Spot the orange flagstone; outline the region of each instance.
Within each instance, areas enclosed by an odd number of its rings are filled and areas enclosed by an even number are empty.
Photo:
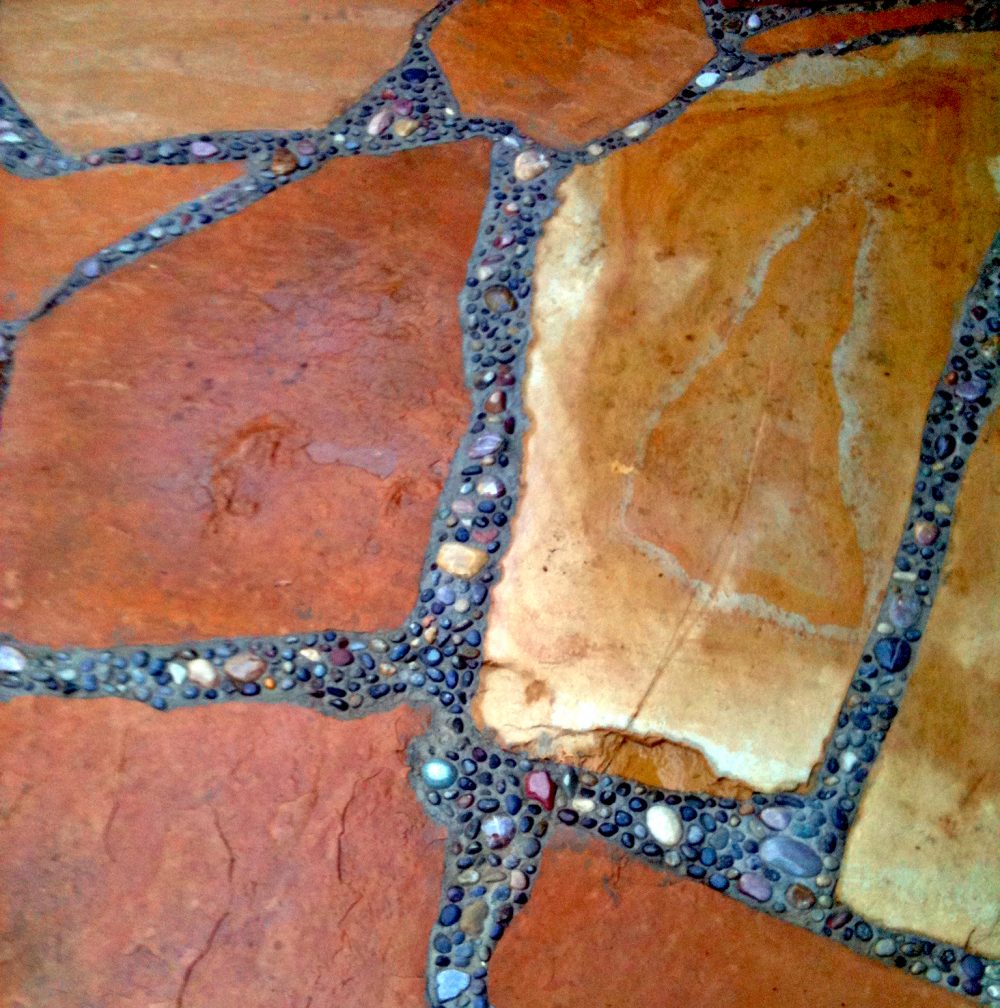
[[[768,917],[695,883],[674,880],[594,840],[556,838],[547,850],[527,908],[516,917],[490,964],[490,1003],[528,1008],[660,1008],[664,1005],[682,1005],[686,1008],[896,1008],[959,1008],[963,1001],[939,988],[865,958],[795,926]]]
[[[942,579],[906,695],[878,761],[847,843],[838,895],[868,917],[890,927],[915,930],[993,957],[1000,957],[1000,765],[1000,643],[997,632],[997,585],[1000,580],[1000,545],[996,533],[1000,517],[1000,424],[994,416],[969,462],[956,509],[952,537]]]
[[[28,180],[4,173],[0,187],[0,319],[20,318],[38,307],[44,292],[60,283],[80,260],[147,224],[179,203],[192,200],[242,174],[242,164],[208,164],[166,168],[114,167],[38,180]]]
[[[950,344],[953,324],[1000,220],[995,170],[1000,151],[998,38],[986,35],[909,40],[876,52],[835,59],[799,57],[751,80],[716,91],[647,142],[573,173],[560,189],[561,208],[547,225],[539,250],[525,401],[533,423],[527,438],[522,496],[491,614],[477,717],[505,742],[544,756],[581,760],[666,786],[727,793],[800,786],[808,781],[880,605],[908,505],[927,403]]]
[[[935,2],[916,6],[876,12],[835,14],[812,17],[792,22],[754,36],[744,43],[745,51],[766,54],[816,48],[863,37],[869,34],[924,25],[936,20],[960,16],[966,12],[967,6],[965,2]]]
[[[405,54],[416,20],[433,5],[429,0],[379,0],[365,3],[335,0],[178,0],[165,5],[142,0],[110,0],[82,5],[71,0],[6,0],[0,7],[0,78],[46,135],[72,152],[177,134],[221,130],[318,127],[346,108]]]
[[[530,137],[557,147],[575,146],[626,124],[671,99],[714,53],[696,0],[604,0],[583,4],[567,0],[548,0],[527,4],[512,0],[467,0],[451,11],[430,41],[465,114],[510,119]]]
[[[488,145],[478,140],[380,158],[340,159],[235,215],[165,247],[82,291],[22,333],[0,441],[0,627],[24,640],[96,646],[332,627],[357,630],[398,627],[414,603],[433,510],[455,447],[468,422],[469,404],[462,377],[457,303],[487,186]]]
[[[77,704],[25,698],[0,707],[0,807],[6,849],[18,855],[0,860],[0,1002],[7,1008],[119,1008],[335,1004],[409,1008],[422,1002],[427,935],[437,910],[444,833],[425,816],[406,780],[405,747],[425,722],[407,709],[348,723],[287,707],[231,705],[158,714],[137,704],[110,699]]]

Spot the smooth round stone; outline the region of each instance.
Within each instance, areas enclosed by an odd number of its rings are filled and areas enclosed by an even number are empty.
[[[22,652],[8,645],[0,645],[0,671],[9,672],[21,672],[27,667],[27,658]]]
[[[985,972],[985,966],[982,960],[977,956],[969,954],[962,958],[960,965],[962,972],[968,977],[973,980],[981,980]]]
[[[510,885],[513,890],[520,891],[527,889],[528,885],[528,879],[524,872],[520,870],[515,870],[511,872],[510,881]]]
[[[759,853],[765,864],[796,877],[815,877],[822,869],[821,858],[804,843],[786,836],[772,836],[762,842]]]
[[[882,938],[874,946],[873,950],[875,954],[882,957],[886,957],[894,955],[897,949],[895,942],[891,939],[887,938]]]
[[[499,285],[486,288],[483,294],[483,299],[488,309],[496,315],[515,310],[518,303],[512,292],[506,287]]]
[[[955,386],[955,393],[962,399],[968,401],[973,401],[979,398],[985,394],[987,390],[987,382],[981,379],[976,378],[960,382]]]
[[[177,662],[169,662],[167,666],[166,670],[175,684],[180,685],[184,683],[188,677],[188,668],[184,664]]]
[[[911,648],[908,642],[898,637],[887,637],[878,641],[874,648],[874,656],[880,667],[889,672],[898,672],[908,665],[911,655]]]
[[[191,154],[197,157],[209,157],[219,152],[217,146],[211,142],[198,140],[193,142],[190,148]]]
[[[705,89],[709,88],[716,84],[720,78],[720,74],[710,71],[706,71],[695,78],[695,84],[700,88]]]
[[[442,789],[451,786],[457,778],[457,770],[452,764],[443,760],[433,759],[426,762],[421,769],[421,777],[428,786],[437,789]]]
[[[101,267],[99,261],[95,259],[88,259],[81,265],[81,271],[84,276],[91,279],[98,277],[101,273]]]
[[[740,892],[759,902],[765,902],[770,899],[773,890],[768,880],[758,873],[746,873],[740,876],[738,887]]]
[[[255,656],[244,653],[240,653],[229,658],[224,664],[224,670],[229,677],[235,681],[243,683],[253,682],[260,678],[266,670],[267,666],[265,661]]]
[[[816,896],[810,889],[798,883],[788,886],[785,897],[790,906],[798,910],[807,910],[812,908],[816,901]]]
[[[494,454],[502,447],[504,440],[500,435],[486,433],[481,435],[474,440],[468,450],[468,456],[472,459],[481,459]]]
[[[901,594],[895,596],[890,606],[890,619],[893,625],[902,630],[909,628],[919,619],[922,607],[921,603],[915,597]]]
[[[672,807],[665,805],[655,805],[646,812],[646,824],[653,839],[665,846],[673,846],[680,842],[683,832],[682,824],[679,815]]]
[[[491,815],[484,820],[482,826],[483,831],[486,836],[488,846],[494,850],[504,848],[510,844],[516,834],[516,824],[512,817],[504,815]]]
[[[937,540],[939,533],[937,525],[932,522],[923,521],[919,521],[914,524],[914,538],[917,543],[922,546],[930,546]]]
[[[442,1002],[447,1002],[454,999],[464,992],[470,985],[471,979],[469,975],[454,969],[444,969],[437,974],[436,981],[436,992],[438,1000]]]
[[[645,120],[640,120],[630,124],[623,129],[624,136],[630,139],[635,139],[645,134],[649,129],[649,123]]]
[[[276,175],[281,177],[286,176],[296,171],[299,166],[298,159],[294,153],[287,148],[278,148],[275,152],[271,162],[271,171]]]
[[[502,497],[506,491],[505,485],[498,479],[494,477],[488,477],[479,481],[476,486],[476,492],[481,496],[494,499]]]
[[[406,138],[413,134],[420,125],[418,120],[408,116],[396,120],[393,124],[392,130],[395,135],[400,138]]]
[[[761,811],[760,818],[770,829],[778,831],[783,830],[788,826],[791,820],[791,813],[786,809],[775,807],[767,807]]]
[[[549,168],[549,161],[540,151],[529,149],[518,154],[514,161],[514,173],[516,180],[524,182],[531,181],[543,174]]]
[[[220,678],[218,669],[207,660],[202,658],[192,660],[188,664],[188,675],[191,681],[202,688],[212,688],[217,686]]]

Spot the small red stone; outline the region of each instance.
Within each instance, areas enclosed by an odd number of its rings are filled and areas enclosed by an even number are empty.
[[[530,798],[537,801],[547,810],[551,810],[554,804],[555,786],[548,773],[542,770],[530,772],[526,777],[524,783],[525,794]]]

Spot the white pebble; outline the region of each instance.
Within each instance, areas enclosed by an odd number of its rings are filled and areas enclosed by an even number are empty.
[[[695,79],[695,84],[702,89],[706,89],[711,87],[719,81],[720,75],[714,72],[709,71],[701,74]]]
[[[667,805],[655,805],[648,810],[646,817],[646,823],[653,838],[663,845],[674,846],[679,842],[682,836],[682,826],[680,818],[676,811]]]

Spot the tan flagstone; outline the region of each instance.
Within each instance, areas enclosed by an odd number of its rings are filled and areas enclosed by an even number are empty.
[[[860,912],[887,925],[926,934],[996,957],[1000,955],[1000,641],[997,631],[1000,564],[1000,424],[994,419],[970,461],[956,510],[954,530],[943,577],[907,693],[882,752],[848,840],[838,894]]]
[[[742,84],[718,90],[647,142],[569,176],[539,250],[533,340],[524,394],[532,420],[514,539],[493,604],[478,717],[505,741],[544,755],[596,757],[612,769],[636,768],[634,757],[619,764],[616,732],[633,744],[665,739],[698,751],[702,760],[645,767],[651,781],[724,791],[736,781],[758,788],[794,787],[807,781],[877,612],[906,512],[926,405],[949,346],[953,323],[1000,219],[991,162],[1000,152],[998,38],[985,36],[906,40],[883,50],[835,59],[799,57]]]

